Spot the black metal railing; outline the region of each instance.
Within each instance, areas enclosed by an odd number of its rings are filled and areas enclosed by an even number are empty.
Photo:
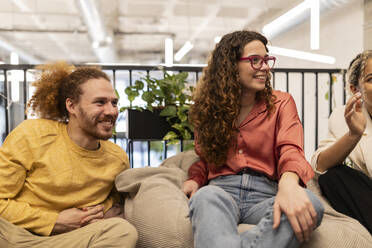
[[[300,118],[304,126],[305,148],[305,153],[309,156],[317,148],[319,140],[325,136],[327,128],[327,118],[335,106],[343,105],[346,100],[345,85],[345,70],[339,69],[304,69],[278,68],[273,70],[273,77],[272,82],[274,88],[291,93],[296,102]],[[0,130],[1,138],[0,143],[2,143],[7,135],[18,123],[27,118],[25,111],[27,102],[32,93],[30,85],[33,80],[33,75],[35,74],[34,65],[8,65],[4,64],[0,66]],[[185,71],[189,73],[188,81],[191,83],[196,83],[201,75],[202,66],[177,66],[169,67],[150,65],[146,66],[134,65],[105,65],[100,67],[111,76],[114,87],[119,91],[121,104],[126,98],[124,91],[125,87],[132,84],[138,79],[147,75],[158,77],[162,76],[163,70],[177,72]],[[164,159],[168,156],[183,149],[182,142],[178,147],[169,148],[164,141],[161,145],[154,140],[128,140],[126,134],[119,130],[113,140],[125,149],[129,154],[132,166],[137,167],[154,164],[151,158],[152,154],[162,154],[158,162]],[[17,103],[11,100],[11,91],[18,91],[20,99]],[[125,124],[125,116],[119,116],[119,120]],[[16,72],[24,74],[14,79]],[[15,89],[16,86],[15,81],[19,82],[19,88]]]

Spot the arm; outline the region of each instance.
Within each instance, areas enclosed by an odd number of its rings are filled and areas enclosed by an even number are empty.
[[[277,161],[277,171],[279,179],[285,172],[293,172],[297,174],[300,180],[300,184],[304,186],[314,176],[314,172],[310,165],[305,158],[303,147],[303,129],[297,113],[297,109],[294,101],[292,97],[288,97],[282,104],[277,111],[279,112],[276,124],[276,145],[275,149]]]
[[[187,196],[191,198],[196,191],[201,187],[207,183],[208,179],[208,167],[205,161],[201,158],[200,161],[196,162],[190,166],[188,173],[188,180],[185,181],[183,185],[183,191]],[[201,155],[199,143],[198,145],[197,141],[197,136],[195,132],[195,152],[200,156]]]
[[[282,212],[286,214],[296,236],[299,241],[308,240],[317,220],[315,210],[305,190],[301,185],[305,185],[307,181],[313,177],[314,173],[311,167],[305,159],[303,149],[303,130],[297,114],[296,106],[292,97],[290,97],[287,102],[280,106],[277,124],[277,134],[276,138],[277,142],[276,150],[278,159],[278,173],[280,177],[278,185],[278,192],[275,199],[273,213],[274,219],[273,228],[277,228],[280,223],[280,217]]]
[[[26,180],[27,173],[31,167],[31,163],[33,156],[26,138],[22,133],[14,131],[9,135],[0,149],[0,216],[10,222],[16,225],[34,232],[41,235],[49,235],[59,214],[52,211],[43,210],[39,208],[31,207],[27,202],[20,202],[16,200],[16,196],[22,191]]]
[[[344,117],[349,129],[349,131],[332,145],[320,153],[319,153],[317,161],[317,167],[316,169],[320,172],[324,172],[332,167],[342,163],[350,153],[355,147],[359,141],[366,127],[366,120],[362,112],[362,108],[361,95],[357,94],[350,98],[345,107]]]

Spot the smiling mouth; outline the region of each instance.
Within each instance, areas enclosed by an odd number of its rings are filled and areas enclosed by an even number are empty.
[[[256,79],[263,80],[265,81],[267,77],[266,75],[257,75],[253,77]]]
[[[97,122],[101,124],[102,124],[106,127],[108,128],[112,128],[114,125],[115,124],[113,120],[104,120]]]

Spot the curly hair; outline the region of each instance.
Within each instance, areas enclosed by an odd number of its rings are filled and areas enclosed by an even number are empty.
[[[110,81],[108,75],[96,67],[76,67],[61,61],[56,63],[41,65],[36,67],[37,70],[41,70],[41,74],[39,79],[32,84],[36,87],[35,93],[29,101],[27,107],[27,111],[32,113],[30,115],[36,115],[42,118],[65,122],[68,122],[69,115],[65,103],[67,98],[70,98],[77,103],[82,92],[80,85],[91,79],[96,79],[103,78]]]
[[[369,59],[372,58],[372,50],[367,50],[357,55],[350,63],[347,74],[348,82],[350,85],[354,85],[356,87],[360,86],[359,85],[359,80],[363,80],[364,75],[365,67]]]
[[[203,74],[198,84],[193,96],[194,103],[189,112],[190,119],[195,131],[201,155],[206,162],[219,166],[223,165],[227,158],[227,153],[230,146],[236,144],[237,126],[236,121],[240,111],[242,90],[238,68],[238,62],[242,55],[245,45],[252,41],[257,40],[262,42],[265,46],[267,51],[267,39],[259,33],[252,31],[242,30],[244,31],[236,31],[225,35],[215,47],[210,56],[207,67],[203,69]],[[272,89],[269,76],[266,81],[264,90],[256,93],[256,101],[264,101],[270,114],[275,109],[274,102],[275,98],[272,93]]]

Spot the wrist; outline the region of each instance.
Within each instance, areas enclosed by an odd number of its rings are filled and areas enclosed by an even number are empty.
[[[278,186],[280,187],[282,185],[298,185],[299,183],[299,179],[298,175],[294,172],[284,172],[280,178]]]
[[[356,142],[356,143],[361,139],[362,135],[363,134],[355,133],[349,130],[349,133],[348,131],[347,136],[351,142]]]

